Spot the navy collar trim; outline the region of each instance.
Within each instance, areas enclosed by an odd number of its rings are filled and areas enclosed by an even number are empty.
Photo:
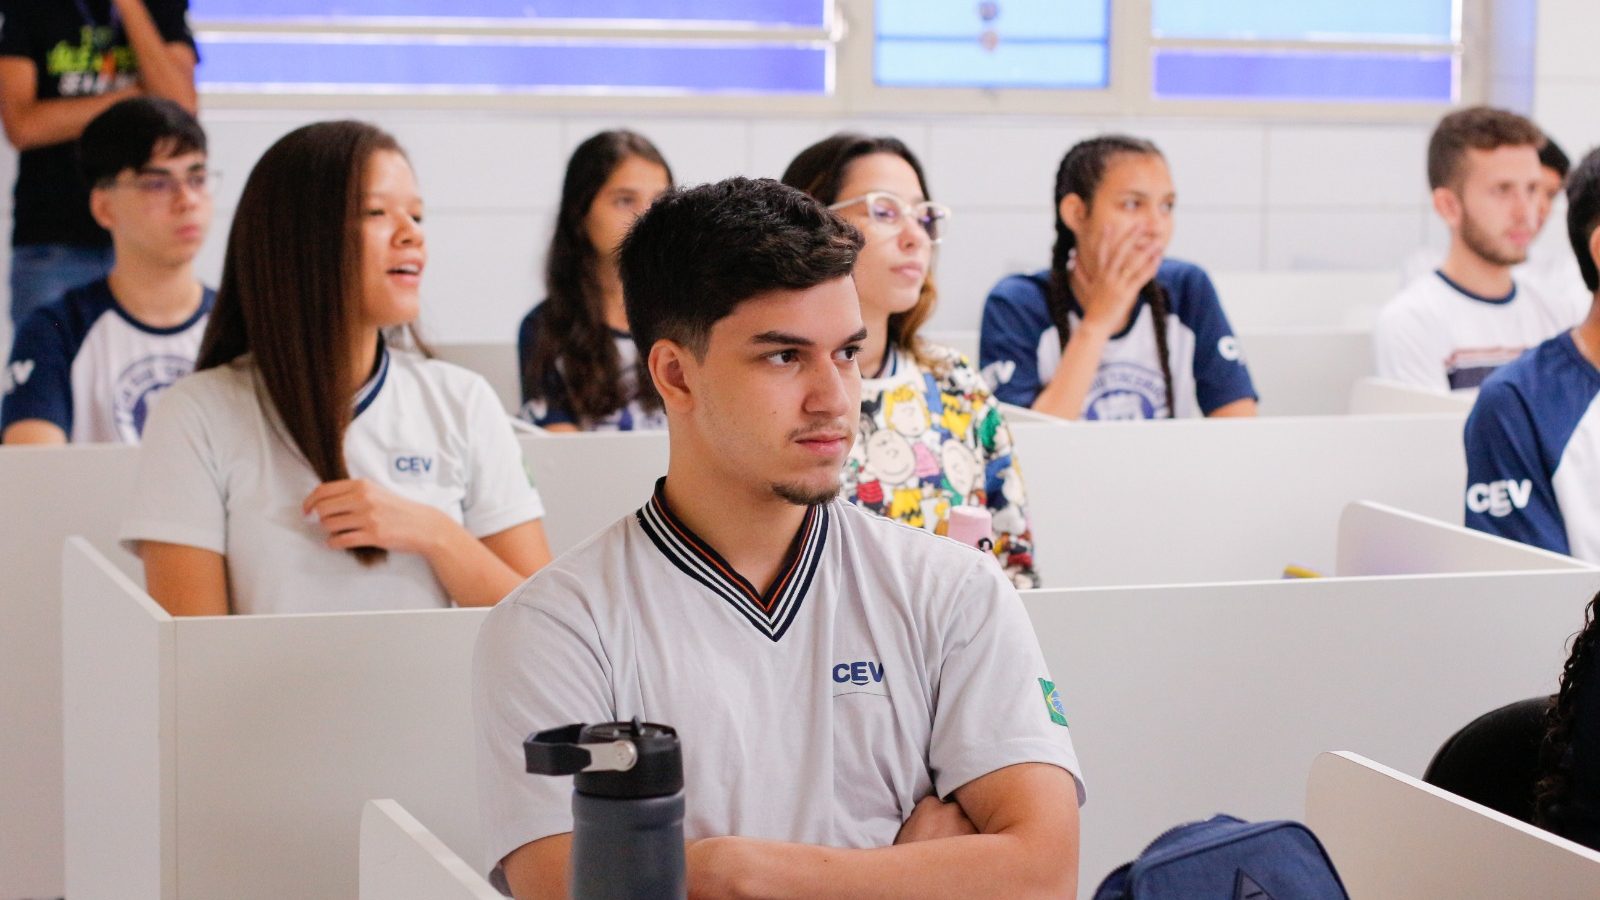
[[[1515,299],[1518,289],[1514,280],[1511,291],[1503,297],[1487,297],[1468,290],[1445,275],[1442,270],[1435,270],[1435,275],[1457,292],[1469,299],[1479,302],[1495,305],[1502,305],[1510,302]]]
[[[201,319],[210,313],[213,303],[214,293],[202,285],[202,295],[200,304],[189,318],[177,325],[162,327],[152,326],[134,317],[121,303],[112,291],[108,280],[103,280],[102,284],[112,309],[130,326],[140,331],[151,335],[162,336],[174,335],[185,331],[197,324]]]
[[[352,418],[359,417],[373,402],[385,384],[390,362],[390,357],[384,340],[379,336],[378,352],[374,367],[374,373],[357,393],[355,399],[355,406]]]
[[[827,504],[809,506],[774,582],[764,595],[672,513],[665,500],[665,477],[658,479],[652,499],[635,514],[641,526],[658,550],[683,572],[717,595],[771,641],[779,642],[793,622],[814,579],[827,538],[830,514]]]

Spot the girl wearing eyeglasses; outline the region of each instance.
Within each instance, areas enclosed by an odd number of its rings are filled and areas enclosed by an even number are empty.
[[[947,534],[953,508],[970,507],[985,511],[991,519],[979,546],[988,544],[1018,587],[1038,587],[1021,474],[1014,460],[1010,433],[998,405],[977,370],[959,352],[922,341],[917,332],[932,314],[937,294],[931,275],[936,246],[943,238],[951,211],[929,199],[924,173],[915,155],[898,139],[843,133],[823,140],[802,151],[785,171],[782,181],[811,195],[857,227],[866,239],[853,274],[868,335],[858,359],[863,379],[861,429],[846,466],[844,490],[853,502],[914,526]]]
[[[1145,419],[1198,416],[1254,416],[1257,398],[1239,347],[1207,274],[1194,264],[1163,258],[1173,231],[1174,188],[1166,160],[1151,141],[1110,134],[1078,143],[1064,157],[1055,180],[1056,238],[1050,269],[1033,274],[1008,276],[992,290],[984,305],[979,362],[1000,400],[1069,419]]]
[[[566,170],[559,210],[546,261],[547,299],[526,315],[519,330],[518,346],[523,405],[519,417],[553,432],[663,429],[667,422],[629,333],[617,260],[617,248],[632,223],[672,182],[671,172],[660,152],[648,139],[632,131],[618,130],[596,133],[575,148]]]

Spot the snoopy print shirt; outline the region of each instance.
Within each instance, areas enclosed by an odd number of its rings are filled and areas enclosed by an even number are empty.
[[[1022,475],[1015,461],[1011,435],[999,405],[978,372],[963,355],[945,347],[922,344],[923,363],[891,345],[878,376],[863,380],[860,431],[845,469],[844,494],[856,504],[906,524],[945,535],[951,507],[969,505],[986,508],[992,517],[992,550],[1017,588],[1038,587]]]

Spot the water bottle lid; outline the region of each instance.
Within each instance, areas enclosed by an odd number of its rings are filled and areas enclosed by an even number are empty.
[[[576,791],[591,796],[624,799],[638,799],[671,795],[683,790],[681,746],[675,730],[668,726],[642,722],[636,717],[630,722],[613,722],[588,725],[571,725],[538,733],[524,741],[527,770],[534,773],[554,775],[574,774]]]

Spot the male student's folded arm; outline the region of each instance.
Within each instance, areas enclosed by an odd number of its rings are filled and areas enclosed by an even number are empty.
[[[710,838],[689,843],[687,854],[690,898],[703,898],[925,898],[990,896],[1014,898],[1075,896],[1078,848],[1078,808],[1075,780],[1066,770],[1043,763],[1027,763],[1001,768],[955,790],[956,800],[980,833],[870,849],[846,849],[733,837]],[[517,900],[567,897],[570,833],[527,844],[505,860],[506,875]]]

